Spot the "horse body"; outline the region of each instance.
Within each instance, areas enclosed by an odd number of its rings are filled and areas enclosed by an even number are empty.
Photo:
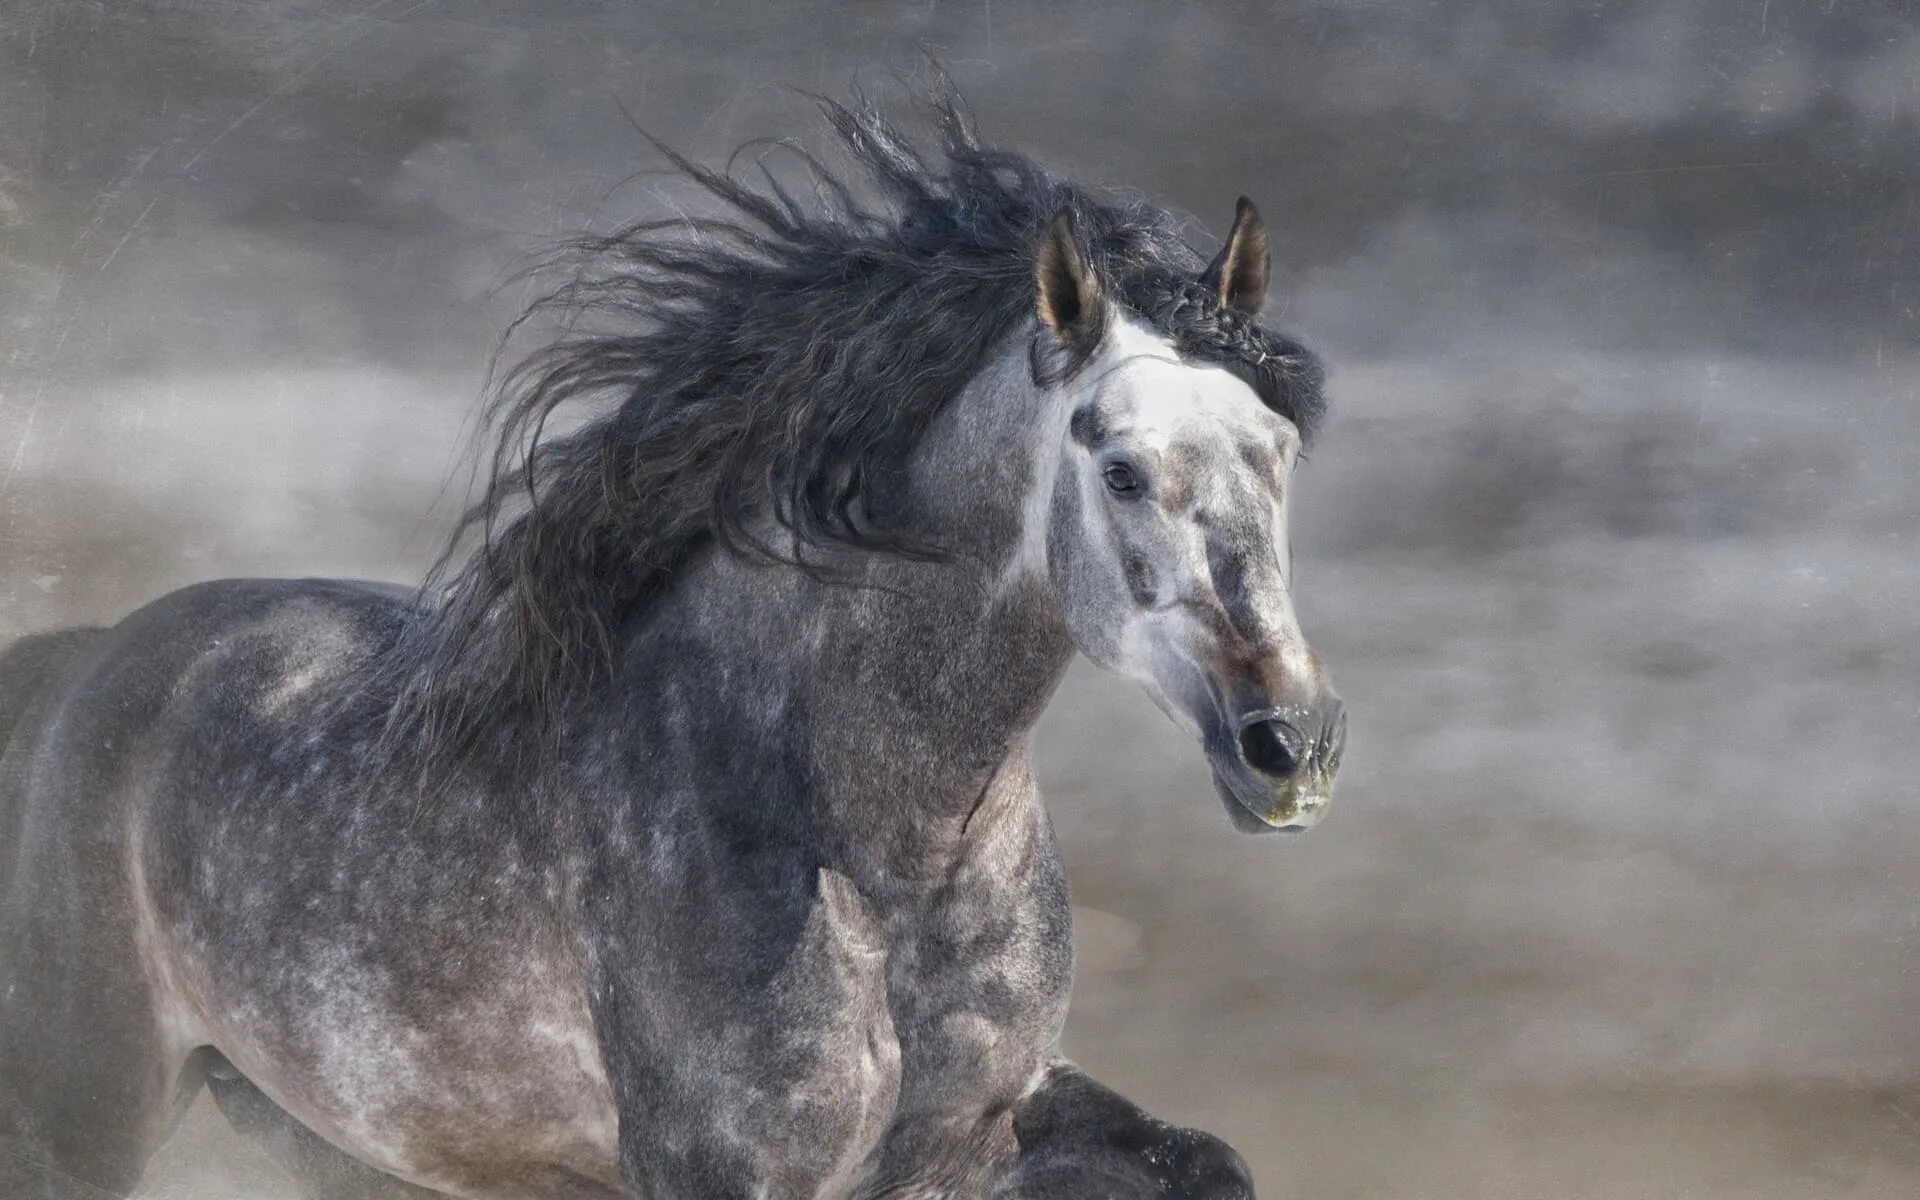
[[[1041,1068],[1064,1016],[1070,961],[1065,881],[1025,755],[1025,736],[1067,663],[1072,645],[1026,585],[999,592],[945,564],[884,563],[885,589],[853,590],[711,554],[629,634],[610,704],[577,735],[583,768],[552,771],[537,826],[477,777],[427,808],[362,770],[375,713],[339,715],[338,691],[404,618],[408,597],[389,589],[332,581],[234,580],[181,591],[126,619],[101,645],[29,755],[45,765],[36,792],[74,798],[104,778],[121,780],[100,830],[125,840],[108,882],[134,907],[161,1072],[177,1076],[195,1047],[209,1044],[291,1116],[360,1159],[424,1186],[470,1196],[623,1195],[615,1114],[655,1129],[663,1193],[743,1160],[781,1196],[851,1188],[863,1164],[896,1183],[966,1171],[941,1153],[1011,1136],[1007,1113]],[[978,480],[1005,510],[980,514],[987,528],[1009,528],[1028,489],[1015,479]],[[635,1053],[632,1106],[618,1107],[600,1057],[605,1048]],[[979,459],[987,471],[1025,473],[1016,444]],[[594,1002],[634,1043],[604,1047]],[[980,398],[965,433],[980,438],[991,403]],[[791,653],[796,629],[814,640],[807,656]]]
[[[1319,816],[1341,729],[1286,602],[1281,482],[1299,435],[1239,380],[1095,295],[1091,268],[1056,220],[1037,265],[1038,315],[1000,333],[890,473],[866,472],[867,499],[901,525],[939,534],[940,557],[817,545],[783,566],[708,543],[678,559],[670,586],[605,625],[606,678],[560,716],[559,752],[510,771],[526,727],[504,718],[465,757],[438,759],[431,789],[384,750],[395,702],[376,670],[423,620],[422,601],[395,588],[337,581],[226,580],[166,596],[91,643],[16,729],[0,771],[0,819],[15,836],[0,851],[0,1183],[19,1177],[51,1196],[70,1177],[121,1193],[204,1078],[237,1125],[262,1129],[343,1197],[410,1194],[408,1186],[469,1197],[1245,1195],[1239,1158],[1214,1139],[1156,1121],[1056,1057],[1072,968],[1066,881],[1028,761],[1027,737],[1076,649],[1136,677],[1208,747],[1222,801],[1242,828],[1303,827]],[[1206,281],[1226,303],[1248,276],[1226,251]],[[1070,384],[1035,387],[1047,355],[1071,355]],[[787,525],[776,507],[755,516],[751,537],[774,543]]]

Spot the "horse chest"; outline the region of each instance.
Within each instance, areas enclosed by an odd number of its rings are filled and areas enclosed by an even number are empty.
[[[689,1179],[752,1180],[780,1196],[837,1196],[942,1174],[956,1148],[981,1146],[973,1133],[1027,1089],[1059,1032],[1071,966],[1065,885],[1043,816],[1012,798],[1006,826],[982,837],[950,872],[912,882],[822,868],[792,875],[778,854],[735,872],[719,857],[606,888],[588,908],[597,1022],[619,1109],[626,1173],[646,1190],[669,1192]],[[800,910],[775,899],[804,897]]]

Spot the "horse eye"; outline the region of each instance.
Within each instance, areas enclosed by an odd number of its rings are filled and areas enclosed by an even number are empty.
[[[1123,463],[1111,463],[1104,469],[1103,476],[1106,486],[1114,495],[1129,496],[1137,494],[1140,489],[1139,481],[1131,468]]]

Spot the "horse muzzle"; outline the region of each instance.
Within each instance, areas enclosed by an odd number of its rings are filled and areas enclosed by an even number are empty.
[[[1330,695],[1312,706],[1288,705],[1242,713],[1226,736],[1208,739],[1216,789],[1235,827],[1243,833],[1302,833],[1319,823],[1328,806],[1345,744],[1346,716],[1343,703]]]

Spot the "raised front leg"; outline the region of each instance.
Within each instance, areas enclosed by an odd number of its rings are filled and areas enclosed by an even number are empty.
[[[1054,1063],[1040,1086],[1021,1103],[1012,1120],[1019,1156],[1007,1165],[993,1192],[996,1200],[1253,1200],[1252,1179],[1241,1156],[1218,1138],[1197,1130],[1173,1126],[1152,1116],[1064,1060]]]

